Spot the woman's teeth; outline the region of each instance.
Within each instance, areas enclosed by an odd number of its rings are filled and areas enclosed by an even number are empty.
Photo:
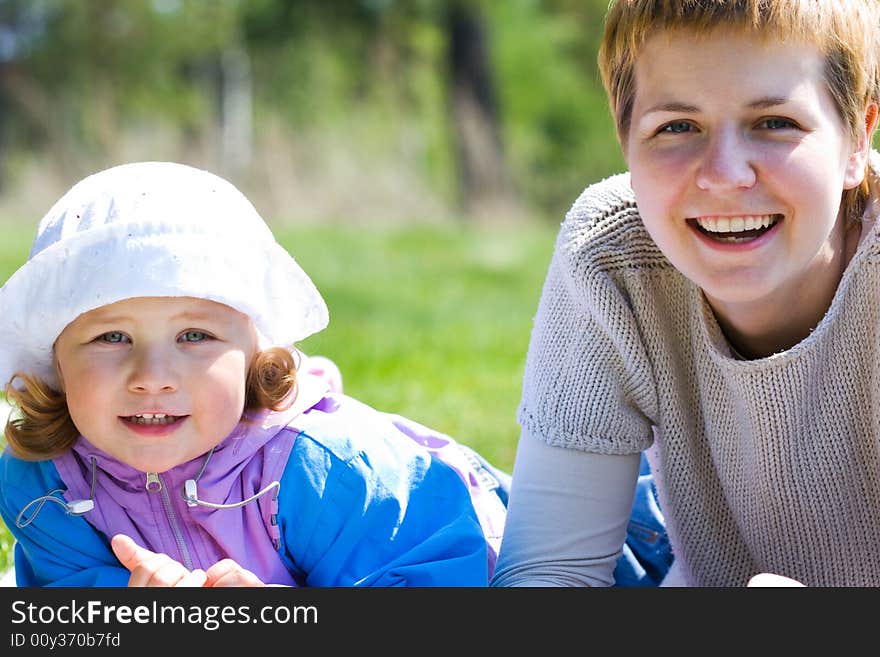
[[[131,416],[127,419],[132,423],[142,425],[166,425],[175,422],[178,418],[175,416],[162,413],[144,413]]]
[[[732,242],[745,241],[757,238],[778,221],[780,215],[772,214],[757,215],[722,217],[709,216],[696,218],[695,222],[701,231],[720,241]]]

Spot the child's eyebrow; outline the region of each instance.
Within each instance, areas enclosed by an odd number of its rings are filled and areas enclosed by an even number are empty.
[[[172,316],[171,320],[200,321],[207,321],[211,319],[212,315],[204,312],[192,311],[184,310]],[[100,315],[93,317],[92,321],[101,324],[120,324],[127,321],[131,321],[132,317],[125,315]]]
[[[90,319],[91,322],[97,324],[118,324],[123,322],[130,318],[123,315],[93,315]]]
[[[194,311],[188,311],[186,310],[174,315],[171,319],[174,320],[199,321],[206,321],[211,319],[213,316],[209,313]]]
[[[173,320],[183,320],[189,322],[208,322],[218,317],[214,314],[209,312],[202,312],[191,310],[183,310],[170,318]]]

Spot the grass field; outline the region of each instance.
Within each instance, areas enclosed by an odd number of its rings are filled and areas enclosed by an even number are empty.
[[[362,227],[317,227],[276,229],[278,239],[308,272],[324,296],[330,311],[330,327],[299,345],[305,352],[332,357],[343,372],[345,392],[379,409],[402,414],[448,434],[477,449],[505,470],[512,468],[518,432],[515,416],[530,329],[558,225],[519,225],[479,227],[448,226],[370,229]],[[5,281],[26,259],[33,227],[2,226],[4,238],[0,243],[0,281]],[[0,522],[0,571],[7,566],[11,557],[11,538]]]

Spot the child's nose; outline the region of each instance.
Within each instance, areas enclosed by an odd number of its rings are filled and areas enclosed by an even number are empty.
[[[698,166],[696,181],[698,188],[707,191],[727,191],[751,188],[757,180],[751,151],[741,135],[734,128],[719,131],[707,138]]]
[[[129,389],[134,392],[154,394],[162,392],[170,392],[176,390],[178,386],[178,382],[171,355],[161,348],[151,347],[142,347],[133,354],[131,371],[128,384]]]

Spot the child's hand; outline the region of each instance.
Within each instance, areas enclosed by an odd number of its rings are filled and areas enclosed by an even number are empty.
[[[255,574],[239,565],[237,562],[231,559],[225,559],[218,562],[209,568],[206,573],[207,580],[204,586],[209,587],[261,587],[266,586]]]
[[[204,570],[198,569],[190,571],[184,566],[164,553],[156,553],[137,545],[129,536],[122,534],[117,534],[111,540],[111,546],[115,555],[120,561],[131,573],[128,587],[203,587],[208,578]]]

